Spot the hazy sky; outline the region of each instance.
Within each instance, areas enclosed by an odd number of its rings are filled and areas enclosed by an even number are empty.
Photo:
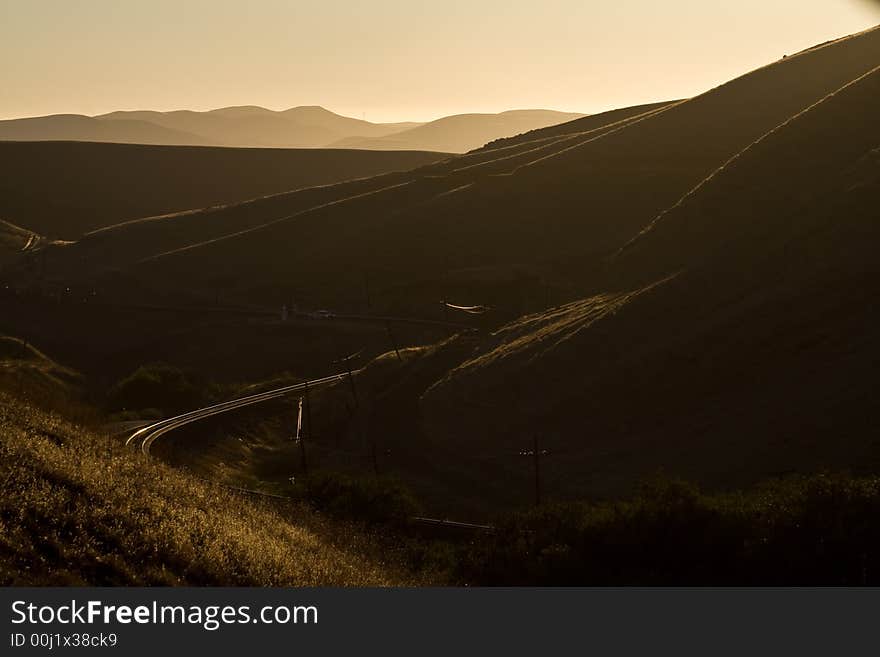
[[[424,120],[447,114],[538,107],[587,112],[648,101],[690,96],[793,51],[880,23],[880,4],[862,0],[605,0],[433,0],[286,0],[0,0],[0,118],[57,113],[94,114],[119,109],[207,109],[229,105],[256,104],[276,109],[315,103],[340,113],[375,121]]]

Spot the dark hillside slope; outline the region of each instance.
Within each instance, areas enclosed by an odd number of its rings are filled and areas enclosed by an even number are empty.
[[[244,249],[236,242],[248,239],[251,232],[255,235],[272,226],[289,222],[296,234],[295,241],[298,248],[308,239],[304,232],[313,217],[345,211],[367,220],[369,216],[359,204],[375,195],[383,207],[397,214],[406,208],[397,206],[399,194],[406,193],[421,205],[431,201],[431,192],[442,196],[455,188],[477,168],[480,177],[508,168],[518,160],[528,161],[536,153],[557,147],[557,138],[513,146],[494,152],[447,158],[412,171],[306,189],[224,206],[127,221],[87,233],[80,242],[49,257],[53,270],[61,270],[61,276],[77,276],[83,273],[81,265],[84,261],[98,266],[99,270],[129,266],[152,257],[164,263],[168,255],[181,250],[186,253],[196,252],[220,238],[237,243],[232,246],[240,255],[262,261],[266,253]],[[563,140],[592,138],[626,123],[617,122],[606,125],[597,121],[597,126],[588,132],[564,136]],[[339,245],[338,235],[332,231],[324,232]],[[287,249],[291,242],[286,238],[276,246]],[[242,276],[241,283],[246,286],[253,282]],[[65,261],[75,263],[69,271],[64,265]],[[375,261],[369,267],[383,266]]]
[[[876,70],[801,114],[743,152],[609,262],[593,283],[599,296],[514,322],[495,334],[492,343],[433,388],[424,400],[432,423],[449,440],[468,440],[472,449],[489,455],[505,446],[516,427],[535,427],[560,456],[547,466],[557,493],[616,493],[659,468],[716,486],[738,484],[783,472],[840,469],[876,472],[880,465],[873,415],[878,348],[880,270],[875,251],[880,235],[880,69]],[[511,390],[517,391],[529,404],[509,405]]]
[[[654,218],[723,163],[754,140],[880,62],[880,31],[875,30],[799,55],[751,73],[692,100],[590,132],[552,138],[455,159],[414,173],[403,185],[272,223],[278,216],[265,215],[267,227],[167,256],[137,269],[137,273],[155,285],[184,276],[194,281],[223,266],[239,271],[238,293],[250,296],[255,292],[277,298],[278,281],[286,276],[313,281],[329,304],[348,292],[350,281],[333,276],[343,261],[347,270],[382,268],[373,290],[377,303],[395,304],[403,309],[439,296],[438,279],[456,280],[460,290],[510,317],[522,311],[522,277],[557,281],[559,289],[573,298],[587,290],[600,262],[619,249]],[[510,280],[503,290],[488,281]]]
[[[400,152],[395,153],[334,150],[243,149],[175,146],[156,146],[71,142],[0,142],[0,217],[45,235],[74,239],[84,232],[129,219],[240,201],[314,185],[326,184],[398,170],[406,170],[442,159],[445,155],[434,153]]]

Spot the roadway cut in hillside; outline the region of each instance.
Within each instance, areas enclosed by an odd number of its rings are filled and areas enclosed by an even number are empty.
[[[357,372],[337,374],[252,395],[227,401],[207,407],[198,409],[153,423],[139,429],[131,434],[126,441],[126,446],[139,448],[144,455],[149,456],[152,445],[158,439],[167,433],[191,423],[199,421],[210,417],[299,392],[317,388],[343,379]]]
[[[677,102],[633,116],[587,130],[568,133],[561,135],[520,142],[516,144],[486,151],[481,151],[463,156],[455,162],[474,157],[489,155],[497,155],[500,151],[514,150],[512,154],[499,156],[486,160],[454,168],[452,173],[459,173],[476,169],[484,166],[495,165],[514,159],[542,152],[551,148],[581,138],[585,138],[573,146],[565,147],[562,152],[571,148],[575,148],[640,122],[669,109],[681,103]],[[510,171],[509,174],[514,173],[518,168],[541,162],[545,157],[538,157],[523,164]]]
[[[611,317],[640,297],[675,279],[678,274],[673,274],[660,280],[631,291],[605,293],[519,318],[505,325],[493,333],[476,354],[451,370],[425,392],[425,398],[437,393],[441,395],[456,388],[459,380],[492,368],[500,368],[494,373],[503,379],[503,372],[508,367],[541,367],[540,362],[545,356],[569,342],[582,332]]]

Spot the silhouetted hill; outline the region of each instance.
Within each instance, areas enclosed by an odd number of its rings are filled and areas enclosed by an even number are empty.
[[[283,116],[309,126],[320,126],[342,135],[358,135],[366,137],[381,137],[416,127],[423,124],[416,122],[375,123],[339,115],[319,106],[300,106],[282,112]]]
[[[0,217],[45,235],[75,239],[84,232],[129,219],[236,202],[304,187],[326,184],[398,170],[407,170],[445,157],[436,153],[390,153],[332,150],[235,149],[64,142],[0,142]]]
[[[48,141],[65,140],[148,144],[180,144],[203,145],[212,143],[210,139],[177,128],[161,125],[142,119],[136,114],[122,120],[110,122],[88,116],[68,114],[0,121],[0,141]]]
[[[465,114],[446,117],[416,127],[379,138],[366,138],[350,137],[331,145],[335,147],[381,150],[430,150],[462,153],[476,148],[501,137],[506,137],[583,117],[585,115],[545,110],[514,110],[495,114]]]
[[[350,135],[359,135],[380,137],[418,124],[399,123],[377,124],[338,115],[323,108],[315,106],[298,107],[279,112],[253,106],[223,108],[205,112],[183,111],[161,112],[150,111],[116,112],[96,117],[100,121],[109,122],[135,120],[152,123],[169,129],[188,132],[197,135],[206,142],[217,145],[247,147],[321,147]]]

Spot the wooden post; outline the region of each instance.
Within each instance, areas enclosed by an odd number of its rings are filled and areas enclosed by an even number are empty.
[[[310,399],[308,382],[306,382],[304,390],[305,394],[305,410],[307,431],[310,441],[312,437],[312,424],[310,406]],[[304,474],[308,475],[308,466],[305,441],[306,431],[303,431],[300,441],[300,452],[302,469]]]
[[[402,362],[402,358],[398,346],[391,329],[390,322],[386,320],[385,324],[387,333],[395,352],[397,357],[398,361]]]
[[[353,400],[356,408],[358,405],[358,399],[357,395],[350,362],[350,358],[347,358],[345,362],[347,367],[348,377],[350,384]]]
[[[379,474],[378,460],[377,455],[377,449],[376,445],[375,438],[371,437],[371,442],[372,460],[374,472],[374,476],[378,478]]]
[[[370,419],[370,413],[363,413],[363,430],[369,434],[371,451],[371,458],[375,477],[379,478],[379,469],[377,445],[375,435],[372,430]]]
[[[298,442],[301,438],[302,434],[303,416],[303,398],[299,397],[297,405],[297,413],[296,428],[294,438],[294,440]]]
[[[367,310],[368,314],[372,314],[372,308],[370,290],[370,286],[369,275],[367,271],[364,271],[363,274],[365,292],[366,298]]]
[[[533,437],[534,476],[535,484],[535,505],[540,507],[541,501],[540,463],[540,454],[538,437],[536,433]]]

